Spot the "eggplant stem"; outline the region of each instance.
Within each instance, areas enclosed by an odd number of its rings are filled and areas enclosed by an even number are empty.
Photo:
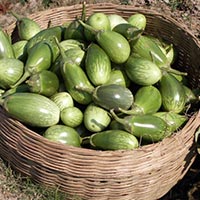
[[[98,30],[97,30],[91,26],[85,23],[81,20],[78,20],[79,23],[85,28],[90,31],[95,35],[100,31]]]
[[[31,73],[30,72],[26,70],[22,77],[13,85],[12,84],[11,88],[15,88],[25,81],[29,76],[30,78]]]
[[[19,15],[16,13],[12,11],[10,11],[10,15],[11,14],[18,20],[22,19],[21,18],[20,15]]]

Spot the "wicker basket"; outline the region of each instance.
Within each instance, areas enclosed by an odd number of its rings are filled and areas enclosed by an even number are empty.
[[[190,119],[184,127],[178,132],[158,143],[144,146],[136,150],[128,151],[99,151],[88,149],[72,147],[50,142],[35,132],[26,127],[18,121],[11,119],[0,107],[0,156],[11,164],[14,169],[40,183],[50,186],[57,187],[71,195],[79,196],[82,199],[93,200],[152,200],[159,199],[171,189],[186,173],[196,157],[196,146],[194,142],[194,133],[200,124],[200,112],[192,113]],[[141,8],[136,8],[132,6],[118,5],[107,3],[104,4],[98,4],[86,5],[87,16],[94,12],[116,13],[126,18],[132,14],[138,12],[145,14],[147,18],[147,25],[146,32],[155,36],[160,36],[164,39],[174,44],[179,50],[178,59],[176,67],[188,72],[191,87],[195,87],[200,86],[200,46],[197,39],[182,25],[172,19],[155,12]],[[73,20],[77,15],[80,16],[82,5],[78,5],[56,8],[36,13],[30,16],[40,24],[43,28],[47,28],[47,23],[51,19],[53,24],[61,24],[67,21]],[[15,27],[15,23],[5,29],[11,34]]]

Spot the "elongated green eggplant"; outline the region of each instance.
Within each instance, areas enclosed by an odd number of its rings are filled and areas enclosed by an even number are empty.
[[[91,94],[92,94],[92,98],[93,102],[103,108],[108,110],[112,109],[116,109],[120,108],[125,109],[129,109],[133,103],[134,99],[132,92],[127,88],[123,86],[114,84],[106,85],[108,84],[105,85],[97,86],[95,89],[85,88],[81,86],[77,86],[76,88],[81,91],[85,91]]]
[[[162,104],[162,98],[159,90],[154,86],[150,85],[151,86],[144,86],[139,88],[134,96],[134,102],[131,109],[130,110],[126,110],[120,109],[119,110],[124,113],[133,115],[140,114],[152,114],[158,111],[160,108]]]
[[[167,124],[169,128],[170,132],[173,132],[178,130],[188,119],[189,118],[185,115],[178,114],[173,112],[169,112],[159,111],[161,112],[157,112],[152,115],[162,118]]]
[[[107,30],[102,31],[97,30],[90,26],[84,23],[80,20],[79,20],[82,25],[87,29],[95,34],[95,38],[97,42],[101,47],[107,54],[112,62],[119,64],[124,63],[128,58],[130,54],[130,50],[131,51],[129,43],[125,37],[118,33],[114,31]]]
[[[163,73],[162,77],[159,82],[159,89],[161,93],[162,99],[162,105],[164,110],[167,111],[171,111],[176,113],[180,113],[184,109],[186,102],[186,98],[184,89],[182,83],[179,82],[174,76],[169,73]]]
[[[146,26],[147,20],[145,15],[141,13],[136,13],[132,15],[127,19],[128,23],[129,23],[134,26],[138,28],[138,29],[145,30]]]
[[[0,60],[0,88],[4,89],[8,89],[9,88],[19,80],[23,74],[24,69],[24,65],[23,62],[17,59],[13,58],[3,58],[1,59]]]
[[[98,45],[94,43],[90,44],[87,50],[85,62],[85,69],[88,77],[93,84],[94,85],[96,86],[101,85],[105,83],[109,80],[111,71],[111,63],[109,58],[103,49]]]
[[[107,150],[130,150],[138,148],[139,144],[137,138],[129,133],[125,131],[121,130],[107,130],[105,131],[99,132],[91,135],[90,138],[90,144],[94,147],[98,149]]]
[[[52,72],[47,70],[42,70],[42,71],[32,75],[30,77],[26,82],[28,85],[31,92],[43,95],[49,97],[53,95],[58,91],[59,87],[59,80],[55,73]]]
[[[26,46],[26,51],[30,51],[30,50],[33,46],[39,42],[46,40],[48,40],[50,38],[56,37],[58,41],[61,41],[63,37],[64,28],[61,26],[56,26],[48,28],[42,30],[39,32],[29,40]]]
[[[125,71],[121,69],[112,69],[110,75],[110,76],[109,80],[103,85],[108,84],[106,85],[115,84],[121,85],[125,87],[129,87],[130,86],[130,82],[131,82],[127,75]]]
[[[51,66],[52,58],[52,52],[50,47],[49,44],[44,41],[40,41],[42,42],[37,43],[31,50],[28,55],[28,57],[25,64],[25,70],[23,75],[13,87],[15,87],[25,81],[28,77],[41,71],[47,69]]]
[[[129,23],[121,23],[123,24],[119,24],[113,28],[113,31],[117,32],[124,36],[129,42],[137,40],[139,38],[143,32],[143,30],[138,28],[137,27],[132,25]]]
[[[30,39],[39,32],[41,31],[40,25],[35,21],[32,19],[28,17],[24,17],[24,16],[22,17],[17,14],[13,12],[10,13],[17,19],[16,25],[17,23],[18,34],[20,39],[23,40],[28,40]]]
[[[107,128],[110,122],[111,122],[111,118],[107,110],[104,109],[98,106],[93,103],[90,103],[86,108],[84,112],[84,119],[83,119],[85,127],[91,132],[98,132],[102,131]]]
[[[164,138],[169,136],[172,133],[168,130],[168,126],[167,124],[164,120],[159,117],[152,115],[146,114],[148,115],[130,115],[123,118],[119,118],[114,112],[115,111],[111,110],[111,113],[113,117],[115,120],[123,125],[124,129],[138,138],[144,139],[144,140],[152,142],[155,142],[163,140]]]
[[[131,46],[132,50],[131,50],[133,54],[137,54],[142,57],[154,62],[157,66],[162,67],[166,67],[167,62],[167,58],[165,54],[162,51],[156,42],[146,35],[143,35],[139,37],[139,39],[135,42],[131,43]]]
[[[74,128],[66,126],[67,125],[57,124],[47,128],[44,133],[43,136],[47,139],[54,142],[58,142],[63,144],[78,147],[80,147],[81,140],[79,135],[77,131]]]
[[[75,87],[78,87],[79,86],[88,88],[92,90],[94,89],[94,87],[90,82],[83,69],[78,65],[68,60],[68,58],[66,57],[64,49],[60,46],[59,42],[57,40],[57,44],[60,50],[61,55],[63,60],[63,64],[61,67],[61,73],[64,80],[64,83],[67,90],[73,98],[76,101],[81,104],[89,104],[92,100],[92,95],[87,92],[79,90]]]
[[[9,37],[5,31],[1,28],[0,29],[0,59],[3,58],[15,58],[13,48],[11,43],[8,37]]]
[[[139,85],[145,86],[152,85],[156,83],[161,79],[162,75],[162,73],[160,69],[156,64],[151,61],[144,58],[132,56],[130,56],[125,64],[125,69],[126,73],[130,80]]]
[[[15,93],[6,97],[5,99],[1,99],[1,104],[3,107],[8,113],[10,115],[14,118],[24,123],[25,124],[35,127],[48,127],[54,125],[58,123],[60,118],[60,111],[57,105],[52,101],[48,98],[42,95],[32,93],[28,93],[24,92],[25,93]]]

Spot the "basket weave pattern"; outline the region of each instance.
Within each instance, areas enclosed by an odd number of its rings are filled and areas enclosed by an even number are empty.
[[[0,108],[0,156],[11,164],[14,169],[32,178],[37,182],[46,184],[51,186],[55,186],[71,195],[79,195],[82,199],[93,200],[142,200],[146,199],[150,200],[154,200],[158,199],[168,192],[185,174],[195,159],[196,153],[196,146],[194,142],[194,135],[195,131],[200,124],[200,112],[192,113],[190,119],[184,127],[178,132],[158,143],[144,146],[136,150],[126,151],[99,151],[88,149],[67,146],[49,141],[17,121],[11,118]],[[196,38],[184,27],[171,18],[167,18],[158,13],[135,7],[118,5],[106,3],[107,4],[96,4],[86,5],[87,16],[94,12],[103,12],[109,14],[116,13],[126,18],[132,14],[138,12],[145,14],[147,21],[147,25],[146,32],[155,36],[160,37],[174,44],[179,49],[179,56],[176,63],[177,68],[187,71],[191,87],[195,87],[200,86],[200,59],[200,46]],[[77,5],[52,9],[33,14],[30,17],[39,23],[42,28],[46,28],[49,20],[52,19],[52,25],[58,25],[73,20],[76,16],[80,16],[82,5]],[[14,33],[15,23],[7,28],[8,33]],[[13,35],[14,41],[16,38],[15,33]]]

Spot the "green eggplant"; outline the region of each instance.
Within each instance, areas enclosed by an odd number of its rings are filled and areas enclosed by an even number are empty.
[[[126,19],[124,19],[121,15],[117,14],[109,14],[107,15],[110,22],[111,28],[112,31],[113,29],[113,28],[119,24],[124,23],[128,23]]]
[[[91,103],[85,108],[84,112],[84,116],[83,121],[86,128],[91,132],[98,132],[102,131],[107,128],[110,122],[111,122],[111,118],[108,111],[102,108],[97,105],[93,104],[95,103]]]
[[[112,68],[110,75],[110,77],[109,80],[103,85],[108,84],[106,85],[115,84],[121,85],[125,87],[129,87],[130,86],[130,82],[131,82],[124,70],[120,69],[115,69],[117,68],[113,69]]]
[[[63,124],[73,128],[78,127],[83,121],[83,113],[81,109],[75,106],[71,107],[69,107],[65,108],[61,111],[60,116],[61,121]]]
[[[18,33],[20,40],[28,40],[30,39],[39,32],[41,31],[40,25],[37,22],[30,18],[26,17],[22,17],[13,12],[10,13],[17,19],[16,25],[17,24]]]
[[[160,80],[162,76],[162,72],[160,68],[154,63],[151,61],[144,58],[132,56],[130,56],[125,64],[125,69],[126,73],[130,80],[139,85],[145,86],[152,85],[156,83]]]
[[[94,89],[94,87],[90,82],[86,74],[82,68],[74,62],[70,61],[66,55],[64,50],[58,41],[57,40],[57,44],[60,50],[61,55],[63,60],[62,63],[63,63],[61,67],[60,66],[62,76],[64,81],[65,86],[67,90],[76,102],[80,103],[81,104],[89,104],[92,100],[92,95],[87,92],[79,90],[75,87],[78,87],[79,86],[88,88],[92,90]]]
[[[115,120],[121,124],[123,125],[124,129],[138,138],[144,139],[145,141],[156,142],[163,140],[166,136],[167,137],[171,135],[171,132],[169,131],[167,123],[162,119],[159,117],[152,115],[148,114],[144,115],[131,115],[121,118],[120,118],[115,114],[113,110],[110,111],[114,119]]]
[[[123,109],[129,109],[133,103],[134,99],[132,92],[127,88],[123,86],[114,84],[109,84],[111,85],[104,84],[106,85],[97,86],[96,88],[92,89],[80,86],[75,87],[78,89],[78,90],[87,92],[92,95],[92,99],[94,103],[107,110],[114,109],[122,108]]]
[[[89,79],[93,84],[95,86],[101,85],[105,83],[109,80],[111,72],[111,63],[109,58],[103,49],[98,45],[94,43],[91,43],[88,48],[86,54],[85,63],[85,67],[86,73]]]
[[[63,144],[71,146],[80,147],[81,140],[79,135],[77,131],[74,128],[60,124],[57,124],[47,128],[44,133],[43,136],[45,138],[49,140],[54,142],[58,142]]]
[[[178,130],[188,119],[189,118],[185,115],[183,115],[176,113],[172,112],[160,111],[161,112],[157,112],[152,115],[162,118],[167,124],[169,128],[170,132],[173,132]]]
[[[162,104],[162,98],[159,90],[154,86],[150,85],[151,86],[144,86],[139,88],[134,96],[134,102],[130,110],[124,110],[119,108],[120,111],[127,114],[131,115],[144,114],[152,114],[157,112],[160,108]]]
[[[8,89],[20,79],[23,74],[24,70],[24,63],[21,61],[17,59],[13,58],[4,58],[0,59],[0,88],[3,89]]]
[[[61,26],[53,26],[55,27],[50,27],[42,30],[39,32],[29,40],[26,46],[26,48],[25,46],[27,52],[30,51],[31,48],[36,44],[42,41],[50,39],[56,37],[58,41],[61,41],[63,37],[63,33],[65,29]]]
[[[138,29],[145,30],[146,26],[147,20],[144,14],[140,13],[136,13],[127,18],[128,23],[138,28]]]
[[[65,30],[64,33],[64,40],[71,39],[80,40],[80,41],[84,40],[82,41],[86,40],[84,34],[84,29],[77,19],[73,20]]]
[[[15,58],[14,51],[11,43],[9,39],[9,37],[5,31],[1,28],[0,29],[0,59],[5,58]]]
[[[182,83],[177,80],[174,76],[169,73],[165,72],[166,73],[163,73],[162,77],[159,82],[159,89],[161,93],[162,99],[162,105],[164,110],[167,111],[171,111],[176,113],[180,113],[184,109],[186,102],[186,97],[184,89]]]
[[[62,40],[60,43],[60,44],[65,51],[72,48],[76,48],[85,49],[86,45],[84,42],[85,41],[80,41],[73,39],[65,39],[67,40]]]
[[[86,23],[87,24],[91,26],[97,30],[111,30],[110,22],[107,15],[105,13],[101,12],[96,12],[92,14],[87,18]],[[93,41],[94,43],[95,39],[95,34],[87,29],[86,27],[84,30],[84,34],[86,38],[89,41]]]
[[[199,101],[199,100],[193,91],[193,90],[188,87],[189,86],[183,85],[183,88],[185,92],[186,100],[186,104],[189,104]]]
[[[119,24],[114,27],[113,30],[114,31],[121,34],[122,35],[126,38],[129,42],[137,40],[141,35],[143,32],[143,30],[138,28],[137,27],[132,25],[129,23],[121,23],[123,24]]]
[[[129,133],[125,131],[121,130],[108,130],[100,132],[91,135],[90,138],[90,143],[94,148],[104,150],[130,150],[138,148],[139,144],[137,138]]]
[[[27,92],[19,92],[10,95],[3,99],[0,99],[0,103],[7,113],[12,117],[27,125],[29,125],[33,127],[48,127],[54,125],[58,123],[60,118],[60,111],[57,105],[47,97],[43,96],[43,95]]]
[[[43,70],[50,68],[52,61],[52,53],[50,45],[46,42],[44,41],[40,41],[42,42],[37,43],[30,51],[27,58],[25,65],[25,70],[23,75],[13,87],[15,87],[23,82],[29,77],[33,74],[35,74]]]
[[[64,32],[64,40],[71,39],[73,39],[81,41],[85,41],[84,30],[83,25],[82,27],[79,21],[79,18],[77,17],[75,17],[77,18],[72,21],[71,21],[67,27]],[[81,20],[85,21],[86,15],[86,10],[85,3],[83,3],[82,6],[82,12],[80,17]]]
[[[84,65],[85,55],[85,51],[80,48],[75,47],[73,48],[72,48],[65,50],[66,59],[70,60],[69,61],[82,67]],[[61,55],[60,54],[53,64],[51,66],[49,70],[55,73],[60,77],[61,76],[60,73],[60,67],[63,63],[62,62],[63,60]]]
[[[22,60],[20,61],[25,62],[27,57],[27,56],[26,52],[25,47],[28,41],[26,40],[20,40],[12,44],[13,49],[16,60],[17,59]]]
[[[43,70],[39,72],[30,76],[28,80],[25,82],[28,84],[30,92],[36,93],[49,97],[53,95],[58,91],[59,87],[59,80],[55,73],[52,72],[47,70]]]
[[[95,34],[95,38],[100,47],[106,52],[112,62],[117,64],[121,64],[125,62],[128,58],[130,54],[130,50],[131,51],[129,43],[125,37],[118,33],[114,31],[108,30],[100,31],[102,30],[97,30],[90,26],[84,23],[83,21],[79,20],[80,23],[87,29]]]
[[[167,58],[166,56],[160,48],[158,44],[147,35],[141,35],[138,39],[137,41],[133,41],[131,44],[131,50],[133,54],[137,54],[142,57],[154,62],[157,66],[162,67],[166,67],[167,62]]]

